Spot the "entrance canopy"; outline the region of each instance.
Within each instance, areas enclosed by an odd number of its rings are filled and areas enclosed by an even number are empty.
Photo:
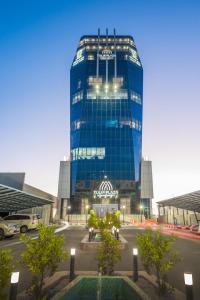
[[[191,211],[194,211],[200,213],[200,191],[196,191],[196,192],[189,193],[184,195],[168,199],[160,201],[157,202],[158,205],[162,207],[170,206],[174,207]]]
[[[21,210],[45,205],[54,203],[53,202],[53,201],[27,193],[17,189],[0,184],[0,212],[15,212]]]

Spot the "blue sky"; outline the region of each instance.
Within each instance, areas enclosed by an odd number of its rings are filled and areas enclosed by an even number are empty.
[[[200,24],[200,2],[196,0],[187,1],[173,0],[154,0],[66,1],[37,0],[31,1],[0,1],[0,148],[0,171],[26,171],[26,182],[56,194],[59,168],[59,162],[65,155],[69,154],[69,70],[80,36],[84,34],[95,34],[99,26],[104,33],[107,26],[111,31],[115,27],[119,34],[131,34],[135,39],[144,69],[144,116],[143,139],[143,154],[153,160],[153,168],[155,201],[199,189],[200,167],[200,142],[199,138],[200,122],[199,114],[200,108],[200,92],[199,88],[200,68],[200,36],[199,32]]]

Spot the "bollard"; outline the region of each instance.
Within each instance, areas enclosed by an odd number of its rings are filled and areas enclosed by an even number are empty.
[[[118,241],[119,239],[119,229],[117,227],[116,232],[116,237]]]
[[[138,279],[138,250],[137,248],[133,248],[133,280],[135,283]]]
[[[70,265],[70,270],[69,281],[72,281],[73,280],[75,275],[74,271],[75,263],[75,253],[76,249],[74,248],[71,249]]]
[[[9,300],[16,300],[17,298],[17,290],[19,278],[19,272],[12,272],[11,277],[11,284],[10,289]]]
[[[89,228],[89,242],[91,242],[92,232],[92,228]]]
[[[184,279],[186,291],[186,300],[192,300],[194,299],[193,294],[193,278],[191,273],[184,273]]]

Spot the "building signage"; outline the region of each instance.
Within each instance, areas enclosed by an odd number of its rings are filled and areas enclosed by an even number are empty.
[[[102,60],[110,60],[114,59],[115,56],[110,49],[104,49],[100,55],[99,53],[99,58]]]
[[[94,191],[94,198],[114,198],[112,197],[117,198],[118,196],[118,192],[117,190],[113,190],[113,189],[112,185],[110,181],[105,180],[100,184],[99,189]]]

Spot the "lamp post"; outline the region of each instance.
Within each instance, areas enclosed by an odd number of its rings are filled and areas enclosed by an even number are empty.
[[[11,277],[11,284],[10,289],[9,300],[16,300],[17,298],[17,290],[19,278],[19,272],[12,272]]]
[[[67,208],[68,216],[68,222],[69,224],[70,216],[70,212],[71,208],[70,204]]]
[[[143,205],[140,205],[140,220],[142,224],[142,215]]]
[[[193,294],[193,278],[191,273],[184,273],[184,279],[186,291],[186,300],[192,300],[194,299]]]
[[[86,207],[86,226],[87,224],[87,217],[88,213],[89,205],[86,205],[85,209]]]
[[[123,225],[124,223],[124,218],[125,210],[126,206],[124,205],[122,206],[123,212]]]
[[[71,253],[70,260],[70,272],[69,279],[71,282],[74,278],[75,272],[74,274],[75,260],[75,254],[76,250],[75,248],[71,248],[70,255]]]
[[[137,248],[133,248],[133,280],[135,283],[138,279],[138,250]]]

